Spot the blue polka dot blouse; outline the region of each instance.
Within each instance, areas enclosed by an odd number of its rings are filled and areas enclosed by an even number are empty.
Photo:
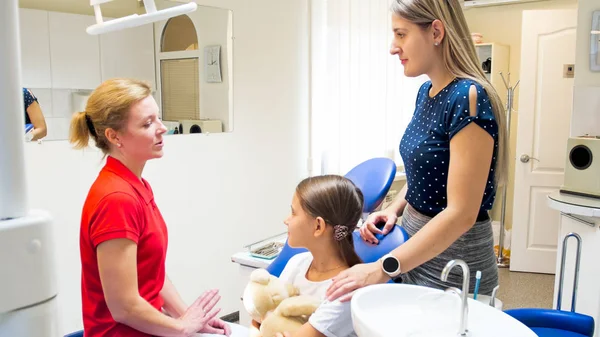
[[[494,169],[495,165],[498,145],[498,126],[492,111],[492,107],[487,94],[481,85],[474,81],[466,79],[455,79],[432,98],[428,95],[431,85],[430,81],[423,84],[419,90],[417,97],[415,112],[403,136],[399,146],[400,153],[404,163],[407,179],[407,188],[406,199],[408,203],[421,213],[432,216],[444,210],[447,205],[447,183],[450,154],[450,139],[470,123],[474,122],[486,131],[493,137],[495,145],[489,176],[481,206],[481,211],[491,210],[495,197]],[[471,84],[477,88],[477,112],[475,116],[470,116],[469,93]]]
[[[31,121],[27,112],[27,108],[32,104],[37,101],[37,99],[27,88],[23,88],[24,109],[25,113],[25,123],[27,124],[31,124]]]

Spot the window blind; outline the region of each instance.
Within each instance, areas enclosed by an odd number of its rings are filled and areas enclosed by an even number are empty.
[[[199,63],[198,58],[189,58],[185,59],[177,59],[161,60],[162,114],[163,120],[169,121],[190,119],[195,120],[200,119],[199,102]]]

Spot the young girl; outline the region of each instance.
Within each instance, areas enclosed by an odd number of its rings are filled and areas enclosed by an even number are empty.
[[[291,213],[285,221],[288,231],[288,245],[294,248],[306,248],[309,252],[298,254],[291,258],[279,278],[296,286],[302,295],[314,296],[324,300],[318,309],[294,336],[311,337],[351,337],[356,336],[352,326],[350,307],[350,303],[330,302],[325,300],[325,293],[338,273],[362,262],[354,250],[352,234],[362,214],[363,196],[360,190],[348,179],[335,175],[326,175],[304,179],[297,187],[292,200]],[[258,327],[257,323],[253,322],[254,327]],[[293,335],[286,333],[285,337]]]

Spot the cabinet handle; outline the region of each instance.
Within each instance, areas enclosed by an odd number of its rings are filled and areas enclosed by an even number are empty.
[[[589,226],[591,227],[595,227],[595,223],[593,222],[588,221],[575,216],[568,213],[561,212],[561,216],[562,215],[569,218],[584,224]]]

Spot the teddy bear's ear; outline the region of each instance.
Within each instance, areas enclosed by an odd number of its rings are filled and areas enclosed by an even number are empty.
[[[251,282],[253,282],[265,285],[269,283],[271,276],[267,270],[263,269],[256,269],[251,273],[250,278]]]

